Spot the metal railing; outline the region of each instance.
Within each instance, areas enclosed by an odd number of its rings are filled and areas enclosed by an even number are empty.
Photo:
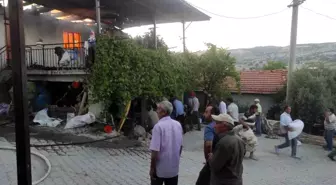
[[[67,45],[78,46],[79,47],[63,48],[63,42],[59,44],[51,44],[31,45],[27,46],[26,51],[26,62],[28,69],[35,69],[52,70],[56,70],[63,69],[61,70],[87,69],[87,58],[88,54],[87,49],[82,46],[84,45],[80,43],[72,44]],[[59,62],[59,56],[55,52],[55,47],[62,47],[66,53],[66,62]]]
[[[0,48],[0,71],[1,71],[7,67],[7,59],[6,54],[7,56],[6,50],[6,46],[4,46]]]
[[[64,48],[63,47],[64,43],[60,43],[58,44],[45,44],[31,45],[27,45],[25,51],[25,56],[27,68],[29,70],[69,70],[84,69],[88,68],[88,53],[87,49],[83,47],[84,43],[66,44],[69,46],[74,46],[70,48]],[[10,61],[7,60],[7,47],[5,46],[0,49],[0,71],[6,68],[10,67]],[[59,62],[60,58],[55,52],[55,47],[59,47],[63,48],[66,53],[65,62]]]

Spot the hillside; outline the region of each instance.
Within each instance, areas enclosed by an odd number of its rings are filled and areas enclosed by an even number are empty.
[[[262,68],[269,60],[276,61],[282,61],[286,63],[289,61],[289,46],[284,47],[270,46],[263,47],[259,47],[242,49],[236,49],[230,50],[231,54],[236,57],[237,61],[237,69],[244,70],[255,69]],[[336,67],[336,43],[321,43],[319,44],[302,44],[297,46],[297,62],[296,66],[300,67],[305,64],[313,62],[321,62],[325,63],[329,66]]]

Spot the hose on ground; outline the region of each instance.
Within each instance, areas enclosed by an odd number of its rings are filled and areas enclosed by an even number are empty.
[[[30,147],[41,148],[45,147],[62,146],[79,145],[91,144],[94,143],[108,140],[120,137],[120,135],[116,135],[118,136],[107,137],[102,139],[93,140],[89,141],[77,142],[65,143],[49,144],[45,144],[41,145],[31,144]]]
[[[34,151],[31,151],[31,155],[32,154],[42,159],[46,164],[48,168],[47,172],[46,173],[43,177],[36,181],[32,182],[32,185],[36,185],[40,183],[46,179],[50,173],[51,171],[51,164],[49,160],[43,155]],[[16,148],[11,146],[0,146],[0,150],[8,150],[15,151],[16,153]]]

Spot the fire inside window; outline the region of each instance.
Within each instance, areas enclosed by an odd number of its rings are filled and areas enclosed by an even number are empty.
[[[64,48],[69,49],[73,48],[77,48],[81,47],[81,37],[80,33],[74,32],[63,32],[63,38]]]

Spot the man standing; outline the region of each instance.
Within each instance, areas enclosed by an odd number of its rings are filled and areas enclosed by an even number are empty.
[[[189,103],[191,116],[191,123],[192,129],[194,124],[197,124],[198,129],[200,132],[201,128],[201,127],[199,119],[199,108],[200,104],[198,98],[196,96],[195,92],[191,92],[190,96],[192,97],[189,99]]]
[[[220,101],[219,106],[220,114],[227,114],[227,110],[226,103],[224,101]]]
[[[184,123],[185,112],[184,111],[184,106],[182,102],[175,97],[174,97],[172,102],[173,102],[174,109],[173,113],[176,115],[172,115],[173,118],[179,122],[180,122],[181,125],[183,129],[183,132],[186,133],[186,131]]]
[[[183,133],[182,128],[180,123],[172,119],[171,119],[170,115],[173,110],[172,104],[168,101],[163,101],[158,104],[157,111],[158,115],[160,119],[158,123],[154,127],[152,133],[152,137],[150,145],[151,155],[150,175],[151,181],[151,185],[163,185],[163,183],[166,185],[178,185],[178,177],[180,157],[182,150]]]
[[[291,107],[287,105],[286,107],[285,105],[284,112],[281,114],[280,119],[280,130],[282,134],[285,134],[285,139],[286,139],[285,143],[281,144],[282,145],[275,146],[275,153],[278,154],[280,149],[282,149],[291,146],[292,150],[291,153],[291,157],[298,159],[300,159],[301,158],[297,157],[296,150],[297,152],[297,138],[293,138],[292,140],[289,140],[288,133],[288,131],[292,131],[292,128],[290,127],[290,123],[293,122],[293,121],[290,114],[291,112]]]
[[[326,143],[325,149],[329,151],[332,151],[333,149],[333,141],[336,125],[336,117],[332,108],[329,108],[325,113],[325,117],[324,126],[325,130],[324,135]]]
[[[234,103],[232,98],[230,97],[231,98],[227,98],[228,107],[227,111],[229,115],[230,115],[233,120],[235,124],[235,125],[239,124],[239,111],[238,106]]]
[[[257,138],[254,134],[252,128],[255,124],[255,119],[257,110],[257,106],[256,105],[252,105],[249,109],[249,111],[245,113],[243,118],[241,118],[240,122],[241,124],[237,126],[235,126],[233,130],[235,130],[240,137],[242,138],[245,143],[246,148],[246,152],[249,152],[250,154],[250,159],[257,160],[259,160],[255,157],[254,152],[256,151],[256,147],[258,143],[258,139]]]
[[[242,185],[243,183],[242,177],[243,169],[243,159],[245,155],[245,145],[243,140],[237,136],[233,130],[234,126],[234,122],[230,116],[226,114],[221,114],[217,116],[212,114],[212,119],[216,121],[215,130],[218,136],[219,140],[216,145],[216,149],[214,153],[209,154],[209,162],[211,173],[211,185]]]
[[[213,152],[217,141],[215,139],[215,131],[214,127],[216,123],[213,121],[211,115],[219,115],[219,111],[218,107],[211,105],[206,108],[204,115],[205,121],[209,124],[205,127],[204,134],[204,155],[206,163],[200,172],[197,180],[196,185],[209,185],[210,183],[210,174],[211,176],[210,167],[208,161],[209,154]]]
[[[261,125],[262,117],[261,118],[262,114],[262,106],[260,105],[260,101],[259,99],[255,99],[254,101],[256,106],[257,106],[256,121],[256,136],[258,136],[258,137],[262,135]]]

